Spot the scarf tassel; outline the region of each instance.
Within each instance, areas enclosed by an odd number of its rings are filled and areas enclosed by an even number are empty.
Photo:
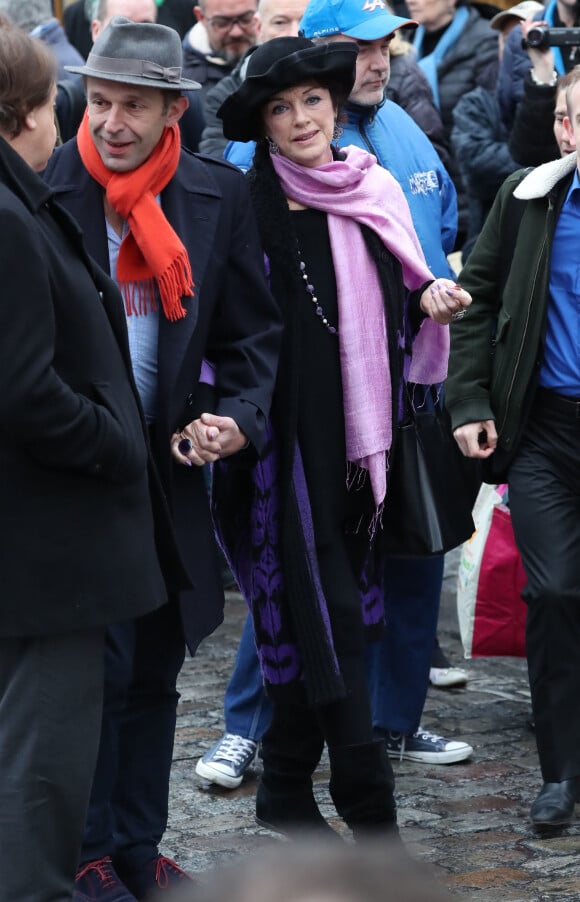
[[[139,281],[121,281],[118,283],[125,302],[125,308],[127,316],[144,316],[151,312],[157,312],[158,306],[155,278]]]
[[[193,297],[194,291],[194,285],[188,256],[185,250],[175,257],[167,268],[157,278],[157,282],[164,312],[168,320],[175,321],[186,317],[186,311],[181,302],[181,296]]]

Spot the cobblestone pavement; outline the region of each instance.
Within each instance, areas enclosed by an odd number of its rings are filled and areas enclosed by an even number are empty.
[[[524,661],[506,658],[465,661],[470,678],[467,688],[449,691],[430,689],[423,719],[424,726],[442,735],[468,740],[475,750],[471,761],[439,767],[407,762],[395,763],[400,832],[411,851],[440,869],[445,883],[459,896],[481,902],[580,902],[580,823],[550,835],[536,834],[529,821],[529,806],[541,786],[533,736],[527,724],[531,709]],[[181,677],[181,698],[172,777],[171,819],[163,850],[192,872],[210,869],[273,841],[274,836],[254,823],[254,797],[257,774],[254,770],[236,791],[227,791],[204,783],[194,772],[195,761],[223,733],[223,692],[230,673],[246,608],[237,593],[229,594],[224,625],[202,645],[195,659],[187,662]],[[440,640],[456,664],[463,662],[454,607],[454,557],[447,564],[440,623]],[[327,758],[323,760],[315,776],[315,791],[321,810],[335,828],[342,829],[327,792],[329,774]]]

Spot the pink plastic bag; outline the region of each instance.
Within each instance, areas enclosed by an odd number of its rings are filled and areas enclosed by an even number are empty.
[[[473,513],[476,530],[470,540],[463,545],[458,575],[457,608],[462,642],[466,658],[482,656],[512,656],[525,657],[525,625],[527,608],[520,595],[526,580],[520,556],[515,542],[509,509],[502,502],[506,486],[482,485]]]
[[[510,656],[525,657],[525,630],[527,607],[520,597],[526,580],[520,555],[516,546],[509,510],[502,505],[494,508],[489,533],[484,547],[477,589],[472,646],[472,656]]]

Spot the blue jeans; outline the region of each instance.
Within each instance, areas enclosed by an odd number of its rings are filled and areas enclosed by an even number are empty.
[[[233,671],[225,693],[224,706],[226,732],[235,734],[259,742],[270,723],[271,715],[271,704],[265,691],[255,643],[252,619],[248,613],[243,629]]]
[[[429,558],[391,558],[387,560],[385,584],[385,607],[386,629],[382,639],[367,646],[367,677],[371,699],[374,727],[411,735],[418,729],[429,685],[429,672],[437,626],[444,562],[442,555]]]
[[[429,558],[390,558],[387,563],[385,585],[385,610],[387,625],[383,639],[368,646],[366,656],[367,672],[374,727],[411,734],[418,729],[429,684],[429,671],[437,625],[444,561],[443,556]],[[252,622],[249,614],[243,630],[234,668],[226,691],[224,704],[226,731],[259,742],[270,721],[271,704],[265,693],[255,645]]]

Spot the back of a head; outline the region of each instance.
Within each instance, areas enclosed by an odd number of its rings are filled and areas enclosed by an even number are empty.
[[[157,19],[157,6],[155,0],[94,0],[94,12],[91,22],[91,29],[93,40],[96,40],[98,36],[114,17],[121,16],[137,23],[155,23]]]
[[[184,893],[177,894],[172,902],[288,902],[451,902],[451,896],[438,883],[432,869],[412,859],[398,843],[390,846],[385,839],[358,845],[335,842],[328,844],[315,839],[263,849],[252,857],[211,875],[205,884],[201,882]]]
[[[9,139],[17,136],[22,129],[25,117],[33,110],[47,102],[56,78],[56,62],[50,50],[41,42],[28,36],[24,31],[5,20],[0,20],[0,134]]]
[[[29,32],[53,17],[52,5],[51,0],[0,0],[0,14],[4,14],[12,23],[27,32]]]

